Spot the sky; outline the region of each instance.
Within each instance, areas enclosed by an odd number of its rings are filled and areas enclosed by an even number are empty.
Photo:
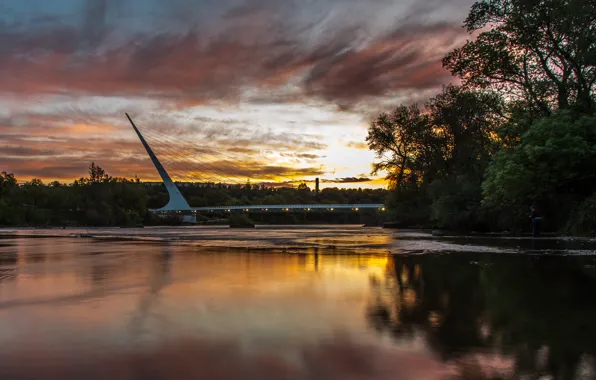
[[[384,187],[382,176],[370,176],[374,155],[365,144],[368,125],[377,114],[403,103],[424,102],[454,78],[441,66],[441,57],[470,38],[462,25],[473,0],[174,0],[4,0],[0,2],[0,171],[12,172],[21,181],[38,178],[68,182],[85,175],[92,160],[112,175],[152,181],[160,178],[126,118],[127,111],[176,181],[289,182],[320,178],[324,186],[353,187]]]

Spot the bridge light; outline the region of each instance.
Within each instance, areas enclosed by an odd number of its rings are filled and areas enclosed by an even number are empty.
[[[359,211],[359,208],[355,208],[355,211]]]
[[[386,209],[387,208],[383,207],[382,206],[381,211],[386,211]]]
[[[334,208],[331,208],[330,211],[334,211]]]
[[[311,211],[311,208],[308,208],[307,211]]]

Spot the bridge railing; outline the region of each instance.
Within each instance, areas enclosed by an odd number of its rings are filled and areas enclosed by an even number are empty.
[[[210,206],[192,208],[192,211],[205,211],[209,212],[222,211],[234,211],[238,210],[245,211],[260,211],[281,210],[285,211],[296,210],[303,210],[307,211],[316,210],[326,210],[330,211],[350,209],[356,211],[363,209],[378,209],[384,212],[385,208],[384,204],[284,204],[280,205],[251,205],[229,206]]]

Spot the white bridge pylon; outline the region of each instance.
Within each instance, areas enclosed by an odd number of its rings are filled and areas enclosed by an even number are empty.
[[[155,167],[163,181],[169,195],[169,202],[163,207],[159,209],[151,210],[159,212],[166,211],[191,211],[191,207],[181,193],[146,141],[128,114],[126,112],[126,115],[136,133],[147,152]]]
[[[272,211],[280,211],[301,210],[305,211],[320,210],[324,210],[329,211],[350,209],[356,211],[363,209],[377,209],[382,211],[386,210],[383,204],[299,204],[277,205],[252,205],[230,206],[213,206],[192,208],[188,203],[175,184],[132,120],[130,116],[126,113],[128,119],[148,154],[163,182],[169,195],[169,202],[162,208],[149,210],[157,213],[176,212],[208,212],[257,211],[265,212]]]

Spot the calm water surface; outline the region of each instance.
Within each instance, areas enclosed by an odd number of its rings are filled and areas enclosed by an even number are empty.
[[[564,239],[519,239],[460,237],[435,238],[422,232],[346,227],[279,228],[240,231],[221,228],[168,228],[61,230],[0,230],[0,379],[483,379],[596,379],[596,255],[593,241]]]

